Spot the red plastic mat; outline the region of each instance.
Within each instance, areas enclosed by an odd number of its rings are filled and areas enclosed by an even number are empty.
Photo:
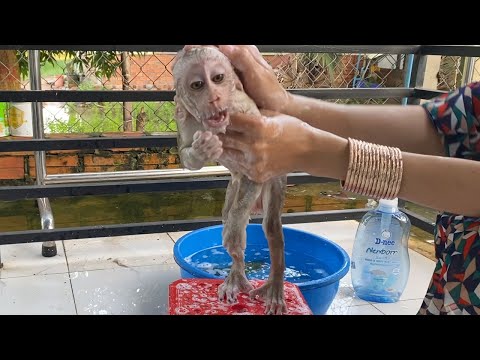
[[[182,279],[176,281],[169,285],[169,313],[172,315],[263,315],[265,311],[265,306],[262,300],[253,300],[249,298],[248,294],[238,294],[237,303],[233,304],[218,300],[217,291],[218,286],[222,284],[223,280],[206,279]],[[287,308],[287,315],[313,315],[298,287],[294,284],[285,281],[284,285]],[[251,284],[256,288],[262,285],[266,281],[260,280],[251,280]]]

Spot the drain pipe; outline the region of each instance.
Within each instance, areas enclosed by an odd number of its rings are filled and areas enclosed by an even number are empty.
[[[29,50],[29,69],[31,90],[41,90],[40,56],[40,50]],[[44,139],[43,107],[41,102],[31,102],[32,112],[32,117],[33,135],[34,139]],[[54,229],[54,222],[53,215],[48,198],[39,198],[37,201],[41,219],[41,225],[42,229]],[[35,151],[34,155],[36,168],[36,181],[37,185],[44,185],[46,173],[46,158],[45,151]],[[42,242],[42,255],[45,257],[52,257],[57,255],[57,249],[55,241]]]

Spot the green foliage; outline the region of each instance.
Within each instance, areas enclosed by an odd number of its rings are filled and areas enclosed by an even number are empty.
[[[77,88],[80,90],[86,91],[93,90],[95,89],[95,85],[92,81],[87,80],[81,81]]]
[[[88,103],[81,106],[74,103],[68,103],[66,108],[68,115],[68,120],[47,119],[47,133],[94,133],[115,132],[122,131],[123,125],[123,108],[121,103],[116,103],[107,105],[101,105],[97,103]],[[145,133],[166,132],[177,132],[177,127],[174,118],[174,104],[170,102],[134,102],[132,105],[132,116],[134,123],[137,116],[143,106],[143,110],[147,115],[147,120],[144,131]]]
[[[44,77],[59,75],[61,75],[65,73],[66,63],[64,60],[57,60],[56,63],[51,64],[49,62],[44,64],[41,68],[41,75]]]
[[[100,103],[84,103],[80,104],[70,103],[65,107],[69,118],[55,119],[55,114],[46,114],[46,131],[50,133],[98,133],[123,131],[123,110],[121,102],[107,106]],[[50,76],[63,74],[68,75],[76,75],[83,74],[92,69],[96,77],[109,79],[121,68],[122,60],[120,52],[108,51],[40,51],[40,61],[42,76]],[[175,132],[177,128],[174,119],[174,105],[168,102],[162,103],[158,102],[140,103],[132,103],[132,116],[134,124],[138,114],[142,108],[146,115],[145,133],[164,132]],[[23,78],[28,77],[28,51],[18,51],[17,55],[20,72]],[[96,85],[87,80],[80,82],[78,86],[79,90],[94,90]],[[144,55],[140,52],[128,52],[129,55]]]
[[[40,51],[40,61],[41,67],[48,63],[53,67],[57,66],[59,59],[64,59],[63,61],[73,68],[78,67],[80,73],[84,73],[91,68],[95,69],[95,76],[100,78],[104,76],[108,79],[121,67],[121,60],[120,53],[113,51],[64,51],[56,50],[54,51]],[[28,51],[17,51],[17,57],[21,75],[25,78],[28,74]],[[142,53],[129,52],[130,55],[140,54]]]

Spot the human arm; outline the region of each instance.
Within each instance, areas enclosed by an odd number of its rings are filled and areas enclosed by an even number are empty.
[[[341,105],[302,96],[290,94],[279,84],[273,70],[264,59],[256,47],[252,45],[220,45],[219,49],[230,59],[238,71],[246,92],[250,95],[260,108],[280,112],[301,119],[316,128],[324,130],[345,138],[350,137],[366,141],[399,148],[403,151],[433,155],[443,155],[444,151],[440,137],[436,135],[435,129],[432,125],[425,110],[420,106],[382,105]]]
[[[237,163],[252,180],[262,182],[276,176],[295,171],[304,171],[316,176],[345,180],[349,161],[349,145],[345,138],[315,128],[295,118],[284,115],[272,115],[265,117],[240,114],[231,115],[231,124],[226,136],[219,137],[225,147],[222,157],[230,159],[233,163]],[[480,162],[429,155],[402,152],[403,164],[403,178],[398,195],[400,198],[443,211],[471,216],[480,216],[480,195],[477,184],[480,183]]]
[[[434,100],[423,106],[367,106],[337,105],[313,99],[288,94],[278,83],[272,70],[265,62],[255,46],[219,46],[221,50],[228,56],[239,71],[245,90],[262,108],[276,110],[299,118],[315,128],[309,128],[297,120],[297,125],[285,126],[285,116],[262,120],[252,117],[253,122],[247,122],[245,117],[240,121],[232,115],[232,123],[238,122],[237,133],[231,133],[221,139],[224,143],[224,157],[230,157],[245,169],[252,179],[262,181],[270,177],[294,171],[305,171],[315,175],[344,180],[347,170],[347,137],[400,148],[403,160],[403,178],[398,196],[425,206],[453,213],[480,217],[480,195],[477,184],[480,179],[479,163],[471,160],[445,158],[441,156],[464,157],[468,153],[480,154],[480,84],[463,88],[458,92]],[[327,135],[319,129],[330,131],[338,136]],[[473,100],[469,96],[473,92],[477,93]],[[275,136],[271,134],[283,134],[287,136]]]
[[[396,147],[404,151],[428,155],[445,155],[441,139],[437,134],[425,110],[420,106],[382,105],[344,105],[331,103],[298,95],[291,95],[291,99],[284,113],[298,118],[317,128],[328,131],[345,138],[351,137],[368,142],[389,146]]]

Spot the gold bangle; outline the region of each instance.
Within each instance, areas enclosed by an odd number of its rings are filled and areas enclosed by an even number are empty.
[[[400,149],[393,147],[389,147],[365,142],[349,138],[349,161],[347,173],[345,181],[341,183],[343,190],[378,199],[382,198],[387,199],[392,199],[398,197],[402,180],[403,168],[403,163]]]

